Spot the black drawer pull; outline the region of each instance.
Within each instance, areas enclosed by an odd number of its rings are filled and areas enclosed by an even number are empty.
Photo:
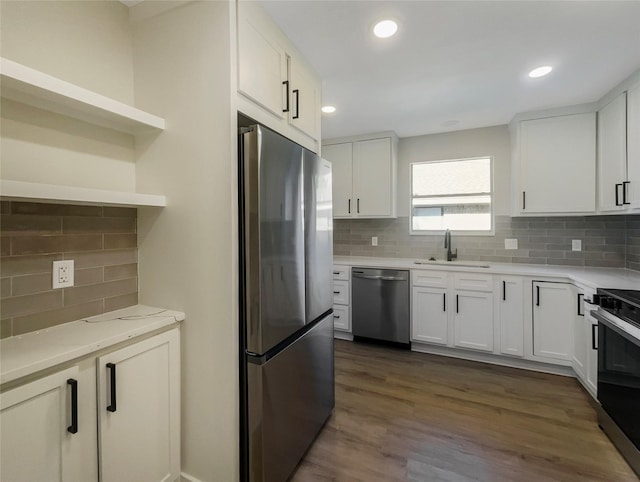
[[[456,295],[456,313],[459,313],[459,295]]]
[[[596,343],[597,324],[592,324],[592,349],[594,350],[598,350]]]
[[[342,292],[338,291],[333,291],[333,294],[339,294]]]
[[[443,312],[446,312],[446,293],[443,293]]]
[[[339,319],[341,317],[338,315],[333,315],[334,320],[335,319]]]
[[[536,306],[540,306],[540,287],[538,286],[536,286]]]
[[[299,117],[299,89],[296,89],[292,90],[292,92],[296,97],[296,101],[295,103],[296,109],[296,113],[293,117],[292,115],[292,119],[298,119]]]
[[[503,280],[502,282],[503,286],[503,301],[506,301],[506,281]]]
[[[622,184],[622,193],[623,197],[622,204],[625,205],[629,205],[632,203],[628,202],[627,201],[627,196],[628,190],[627,188],[630,183],[630,181],[624,181]]]
[[[67,384],[71,386],[71,425],[67,427],[67,431],[72,434],[76,434],[78,431],[78,384],[77,380],[73,379],[68,379]]]
[[[623,187],[623,184],[621,183],[617,184],[615,184],[615,205],[618,206],[622,206],[623,204],[619,199],[619,187]]]
[[[113,363],[106,363],[107,370],[108,368],[110,372],[110,404],[106,408],[107,411],[112,412],[116,412],[117,407],[116,398],[116,365]]]
[[[286,86],[286,108],[284,109],[283,110],[284,113],[289,112],[290,108],[289,97],[289,81],[287,80],[283,81],[282,84]]]
[[[578,293],[577,298],[577,315],[580,316],[584,316],[584,312],[581,309],[582,306],[581,301],[581,297],[585,297],[583,293]]]

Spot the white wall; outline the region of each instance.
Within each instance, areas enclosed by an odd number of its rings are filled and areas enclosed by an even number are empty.
[[[233,3],[217,1],[190,3],[134,23],[135,94],[140,107],[155,111],[166,117],[167,130],[158,136],[138,140],[137,183],[140,191],[161,192],[167,196],[168,206],[162,210],[139,210],[139,261],[140,299],[142,303],[183,310],[187,316],[182,329],[182,472],[203,481],[230,482],[238,479],[238,396],[237,231],[236,144],[235,113],[231,113],[232,69],[230,18],[235,10]],[[136,17],[143,17],[142,11],[136,7]]]
[[[129,104],[133,104],[133,70],[130,26],[128,18],[128,10],[121,2],[111,1],[58,2],[50,1],[4,1],[0,2],[0,54],[4,57]],[[16,180],[129,191],[135,190],[134,139],[130,136],[3,99],[1,107],[2,118],[0,148],[2,152],[1,167],[2,178]]]
[[[398,152],[398,201],[397,212],[400,217],[409,217],[410,195],[410,163],[424,161],[455,159],[486,156],[492,156],[494,160],[494,214],[499,215],[510,215],[510,143],[508,127],[504,125],[491,127],[404,138],[400,138]]]

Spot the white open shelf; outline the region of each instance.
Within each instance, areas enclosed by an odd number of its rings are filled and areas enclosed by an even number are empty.
[[[126,104],[78,86],[5,58],[0,58],[0,93],[2,97],[75,118],[101,126],[136,135],[145,132],[165,129],[165,123],[164,119]]]
[[[52,203],[90,205],[112,205],[126,207],[166,207],[166,196],[159,195],[145,194],[66,186],[17,181],[3,180],[0,183],[0,195],[3,199],[12,200]]]

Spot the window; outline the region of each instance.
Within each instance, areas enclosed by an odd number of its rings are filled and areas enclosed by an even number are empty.
[[[411,163],[411,234],[434,234],[443,230],[462,231],[468,234],[491,234],[493,229],[492,190],[492,159],[488,157],[470,159]]]

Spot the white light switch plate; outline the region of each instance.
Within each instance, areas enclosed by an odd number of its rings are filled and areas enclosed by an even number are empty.
[[[518,240],[516,239],[505,239],[505,249],[512,250],[518,249]]]
[[[582,249],[582,244],[581,240],[572,240],[572,251],[581,251]]]
[[[53,289],[68,287],[74,286],[74,260],[66,260],[62,261],[53,261],[53,268],[52,283]]]
[[[373,236],[371,239],[371,242],[372,246],[378,246],[378,238],[377,236]]]

